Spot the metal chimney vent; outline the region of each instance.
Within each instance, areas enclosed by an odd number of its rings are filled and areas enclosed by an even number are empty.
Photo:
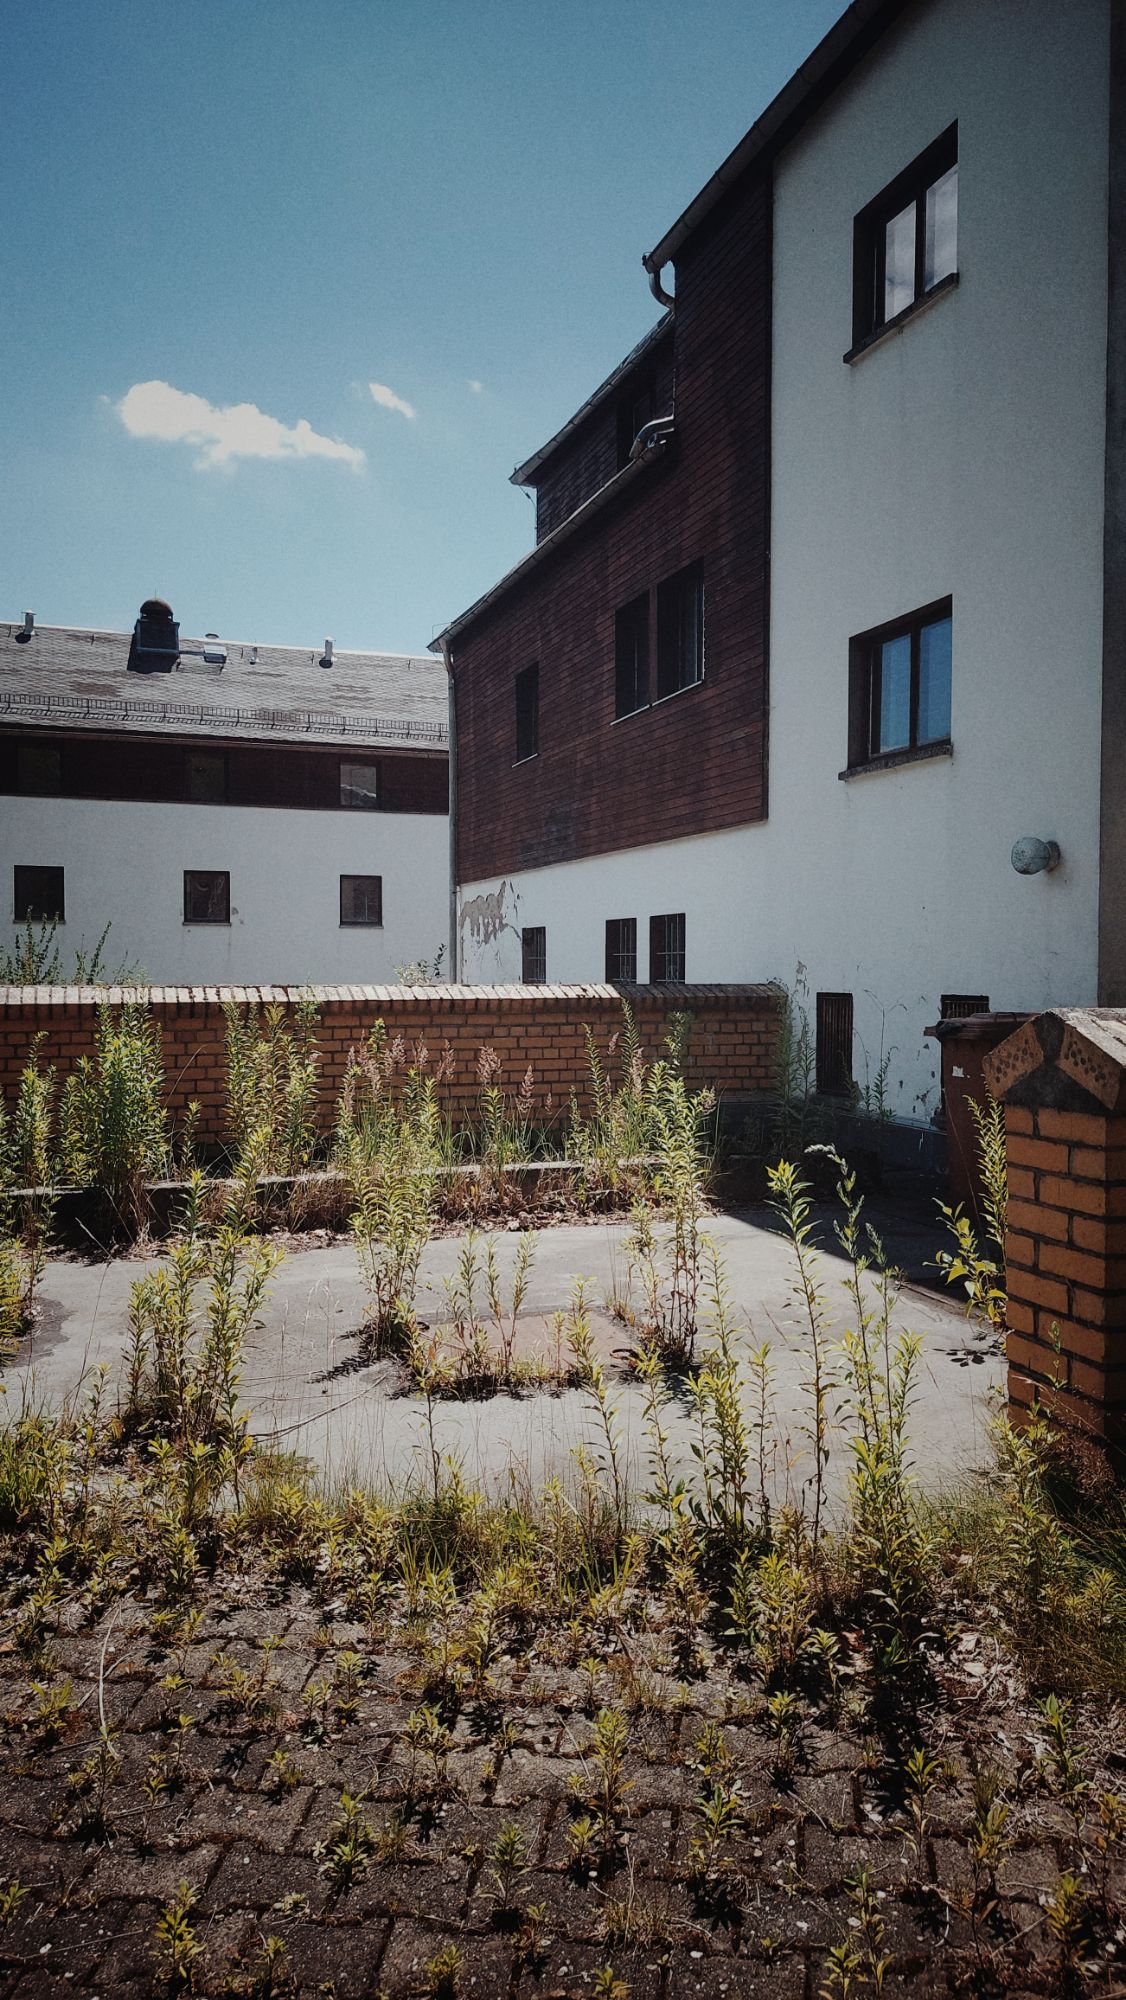
[[[214,632],[205,634],[203,649],[204,663],[221,666],[225,665],[228,657],[226,647],[219,642],[218,635]]]
[[[150,599],[143,603],[135,627],[127,665],[130,670],[145,672],[168,672],[174,670],[179,658],[179,626],[169,605],[164,600]]]
[[[333,660],[333,638],[327,637],[324,642],[324,650],[320,662],[321,668],[326,668],[331,667]]]

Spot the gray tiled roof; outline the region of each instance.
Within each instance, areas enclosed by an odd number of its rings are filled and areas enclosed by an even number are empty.
[[[321,649],[258,645],[222,640],[227,660],[220,666],[202,660],[203,640],[181,636],[181,659],[172,673],[127,671],[131,634],[36,625],[27,643],[17,638],[23,623],[0,623],[0,724],[62,729],[330,743],[349,742],[434,750],[447,747],[447,686],[444,665],[431,657],[336,651],[330,668],[320,666]]]

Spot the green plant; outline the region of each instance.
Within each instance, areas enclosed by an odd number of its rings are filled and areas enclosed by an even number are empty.
[[[159,1033],[143,1005],[130,1001],[116,1011],[105,1005],[99,1009],[94,1055],[80,1057],[64,1087],[59,1117],[64,1171],[74,1185],[99,1189],[113,1229],[131,1236],[142,1230],[149,1214],[146,1182],[162,1174],[168,1155],[167,1117],[162,1104],[163,1072]]]
[[[363,1796],[356,1797],[343,1790],[340,1797],[336,1816],[324,1841],[317,1850],[324,1873],[328,1876],[334,1891],[339,1892],[348,1888],[365,1872],[377,1846],[375,1833],[363,1810]]]
[[[16,1916],[29,1893],[28,1888],[20,1883],[18,1878],[12,1877],[0,1883],[0,1932],[6,1929]]]
[[[506,1822],[498,1831],[490,1857],[491,1877],[495,1891],[493,1915],[496,1922],[505,1922],[510,1916],[514,1891],[518,1882],[528,1871],[528,1844],[525,1834],[515,1822]]]
[[[256,1176],[300,1174],[308,1167],[315,1146],[319,1059],[317,1040],[319,1013],[315,1002],[303,996],[292,1010],[274,1002],[261,1011],[231,1002],[225,1003],[228,1133],[234,1151],[236,1177],[240,1162],[252,1161]]]
[[[175,1993],[191,1987],[194,1965],[202,1950],[202,1945],[190,1920],[190,1914],[198,1899],[197,1891],[183,1880],[161,1910],[155,1926],[154,1945],[157,1973]]]
[[[812,1207],[809,1182],[803,1180],[794,1165],[784,1160],[767,1172],[772,1206],[781,1219],[794,1251],[798,1277],[797,1291],[802,1312],[802,1330],[806,1338],[806,1370],[803,1381],[810,1411],[802,1427],[813,1457],[812,1553],[816,1562],[820,1545],[833,1392],[836,1387],[833,1351],[828,1336],[826,1304],[813,1242]]]
[[[1003,1105],[992,1100],[983,1106],[974,1099],[967,1100],[975,1128],[979,1201],[984,1227],[983,1239],[960,1205],[953,1207],[940,1201],[937,1205],[955,1246],[953,1251],[940,1251],[934,1259],[948,1286],[960,1285],[965,1295],[967,1312],[980,1318],[997,1338],[1004,1334],[1007,1309],[1005,1254],[1008,1196],[1008,1174]]]
[[[454,2000],[464,1961],[462,1950],[452,1941],[427,1962],[425,1992],[428,2000]]]
[[[852,1910],[843,1940],[829,1949],[822,1995],[831,2000],[837,1995],[848,1996],[864,1990],[882,1993],[891,1960],[884,1950],[885,1928],[879,1906],[883,1893],[874,1887],[868,1866],[861,1865],[846,1883],[846,1893]]]

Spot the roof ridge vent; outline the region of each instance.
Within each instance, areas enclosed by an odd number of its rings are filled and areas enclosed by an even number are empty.
[[[219,635],[214,632],[209,632],[204,635],[204,642],[202,650],[204,662],[211,665],[224,666],[227,660],[227,648],[219,642]]]

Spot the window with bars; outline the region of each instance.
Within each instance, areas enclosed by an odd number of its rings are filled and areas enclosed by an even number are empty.
[[[632,983],[637,981],[637,923],[635,918],[607,920],[605,942],[605,978],[608,983]]]
[[[685,978],[685,913],[651,915],[649,930],[649,983],[683,982]]]
[[[957,221],[958,197],[957,127],[955,123],[854,218],[853,346],[846,359],[957,276]]]
[[[522,980],[524,984],[546,983],[546,929],[542,926],[522,928]]]
[[[848,763],[850,771],[883,759],[903,761],[905,755],[941,752],[949,746],[951,733],[952,601],[947,597],[904,618],[851,638],[849,645],[849,730]]]
[[[515,675],[515,738],[516,748],[515,761],[519,763],[537,755],[539,750],[539,663],[533,663]]]
[[[853,997],[851,993],[819,992],[816,997],[816,1087],[820,1094],[835,1096],[851,1096],[853,1080]]]
[[[657,586],[657,661],[656,694],[659,701],[703,680],[703,573],[700,563],[693,563]]]
[[[14,916],[16,922],[34,921],[61,922],[65,921],[65,899],[64,868],[53,866],[16,865],[13,872]]]
[[[340,925],[345,926],[361,926],[378,927],[382,925],[382,877],[377,875],[341,875],[339,879],[340,889]]]
[[[988,1012],[990,1005],[988,995],[944,994],[940,996],[940,1019],[963,1019],[982,1012]]]
[[[184,923],[189,924],[230,924],[230,876],[228,871],[186,870],[184,874]]]
[[[649,595],[644,592],[617,611],[615,618],[615,718],[620,719],[649,706]]]

